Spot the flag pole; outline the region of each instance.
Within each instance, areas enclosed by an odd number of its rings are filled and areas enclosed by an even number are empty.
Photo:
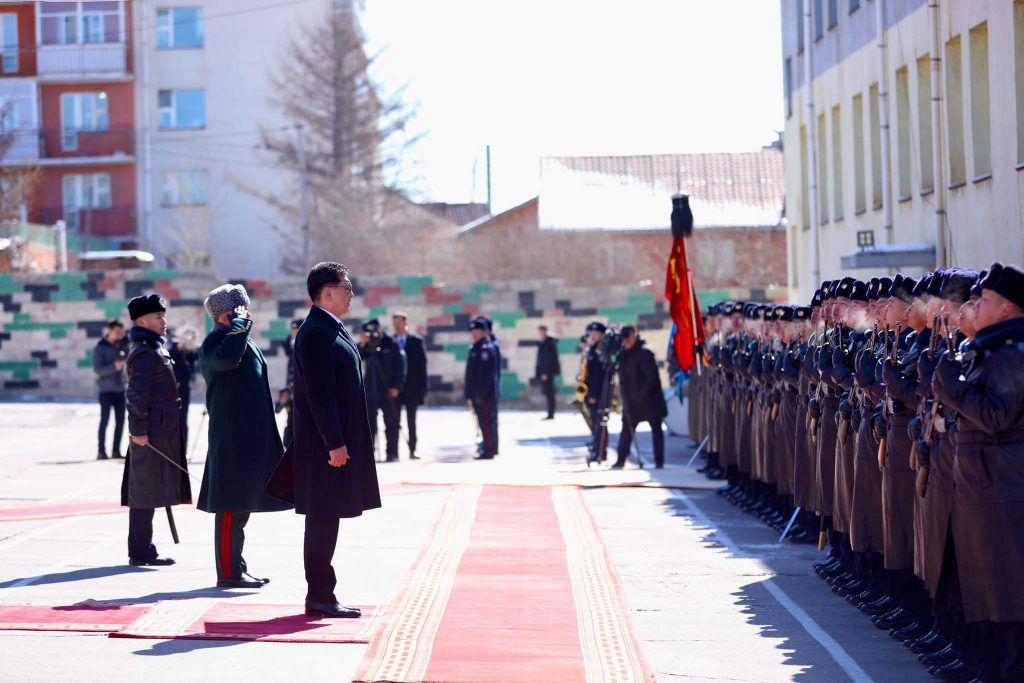
[[[691,331],[693,338],[693,344],[697,374],[701,375],[701,361],[700,356],[697,352],[698,341],[696,317],[696,311],[697,301],[693,283],[692,271],[689,267],[687,262],[687,273],[688,287],[690,299],[691,327]]]

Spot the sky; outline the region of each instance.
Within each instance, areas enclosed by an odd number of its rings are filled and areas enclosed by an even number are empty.
[[[776,0],[367,0],[363,20],[371,54],[378,55],[372,74],[387,92],[405,86],[405,99],[417,108],[411,129],[422,136],[404,158],[401,174],[417,199],[454,202],[486,201],[485,146],[492,146],[493,211],[501,211],[537,195],[540,156],[613,155],[755,150],[772,141],[783,125],[780,11]]]

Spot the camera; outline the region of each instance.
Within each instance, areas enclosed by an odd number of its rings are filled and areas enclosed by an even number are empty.
[[[621,352],[623,347],[621,329],[613,327],[608,327],[603,338],[600,343],[600,349],[611,362],[615,362]]]

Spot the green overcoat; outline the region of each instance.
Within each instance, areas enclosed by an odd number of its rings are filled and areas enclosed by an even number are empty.
[[[264,489],[284,451],[277,427],[266,363],[262,353],[250,337],[251,318],[240,317],[232,320],[229,326],[218,324],[206,338],[199,351],[200,366],[207,386],[208,435],[209,449],[197,508],[206,511],[264,512],[290,509],[290,505],[265,495]]]

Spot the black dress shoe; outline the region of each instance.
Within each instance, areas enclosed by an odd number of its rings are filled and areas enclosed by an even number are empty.
[[[310,617],[331,618],[357,618],[361,617],[361,612],[358,608],[354,608],[343,606],[336,602],[332,603],[320,603],[307,601],[305,605],[305,615]]]
[[[114,459],[124,459],[124,455],[118,450],[115,450],[110,456]]]
[[[922,654],[918,656],[919,661],[927,667],[940,667],[960,658],[962,652],[952,642],[948,646],[937,652],[929,654]]]
[[[833,586],[833,592],[844,598],[848,596],[855,595],[860,593],[868,588],[868,583],[862,579],[858,579],[852,582],[836,586]]]
[[[244,573],[241,577],[234,578],[218,579],[216,586],[222,588],[262,588],[266,583],[260,579],[256,579]]]
[[[941,651],[951,643],[940,633],[933,631],[925,636],[914,641],[905,643],[910,650],[917,654],[929,654]]]
[[[877,592],[869,588],[857,594],[847,596],[847,601],[859,607],[861,605],[873,602],[886,596],[883,592]]]
[[[494,456],[492,455],[479,455],[474,458],[476,460],[489,460],[494,458]]]
[[[158,557],[154,558],[150,558],[142,559],[130,558],[129,563],[132,566],[167,566],[175,564],[175,560],[168,557]]]
[[[99,452],[96,458],[97,460],[101,460],[108,459],[108,455],[104,452]]]
[[[898,602],[887,595],[880,599],[870,603],[863,604],[858,608],[864,613],[871,616],[880,616],[888,613],[898,606]]]
[[[969,681],[977,677],[980,672],[979,667],[967,663],[960,659],[957,659],[952,662],[942,667],[934,667],[929,670],[929,674],[940,680],[955,681]]]
[[[928,634],[929,632],[929,626],[915,622],[909,626],[899,629],[894,629],[890,630],[888,635],[899,642],[904,643],[915,640]]]
[[[882,617],[877,618],[877,622],[873,617],[873,622],[877,628],[887,631],[902,629],[916,624],[916,620],[913,614],[904,609],[900,608],[891,613]]]
[[[418,456],[414,454],[410,454],[409,457],[410,460],[418,460],[420,459],[419,456]]]

